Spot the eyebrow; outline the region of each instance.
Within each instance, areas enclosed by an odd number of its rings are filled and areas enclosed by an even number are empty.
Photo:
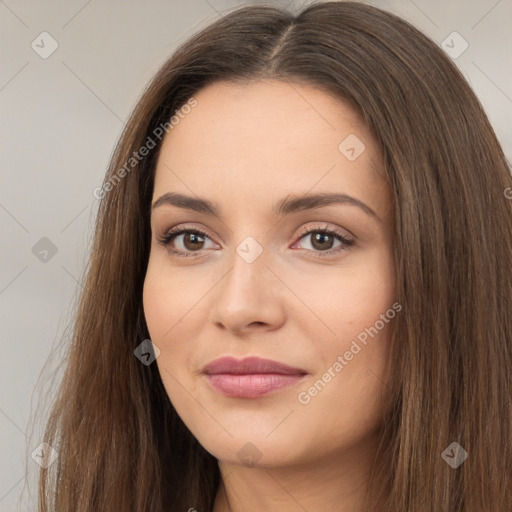
[[[382,220],[375,212],[375,211],[363,202],[349,195],[337,193],[318,193],[316,194],[308,194],[297,196],[288,196],[280,200],[273,206],[272,211],[278,217],[297,212],[311,210],[335,204],[344,204],[358,207],[375,220],[382,224]],[[222,216],[220,206],[204,198],[187,196],[179,193],[169,192],[161,196],[153,203],[152,210],[164,205],[170,205],[218,217]]]

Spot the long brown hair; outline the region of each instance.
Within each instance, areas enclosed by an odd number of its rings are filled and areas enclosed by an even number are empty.
[[[57,461],[40,473],[39,506],[41,512],[144,511],[211,511],[220,479],[217,460],[199,444],[170,404],[155,364],[145,366],[134,355],[134,349],[149,336],[142,309],[142,291],[151,240],[149,219],[155,167],[161,142],[120,176],[119,170],[174,113],[206,85],[222,80],[238,82],[270,78],[317,86],[355,107],[378,143],[394,199],[397,299],[404,309],[395,319],[391,351],[390,407],[383,423],[383,435],[369,489],[380,490],[378,512],[502,512],[512,509],[512,247],[512,203],[505,192],[512,184],[508,163],[481,105],[460,72],[438,46],[405,21],[380,9],[354,2],[327,2],[308,5],[298,15],[270,6],[244,6],[224,16],[181,45],[156,74],[138,102],[112,155],[98,212],[93,247],[78,308],[66,368],[44,437],[59,453]],[[453,469],[441,454],[455,441],[468,453],[467,461]]]

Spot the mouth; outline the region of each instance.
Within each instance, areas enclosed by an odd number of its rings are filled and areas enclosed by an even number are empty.
[[[304,379],[308,372],[300,368],[295,368],[276,361],[254,357],[250,357],[240,360],[230,357],[223,357],[212,362],[204,367],[203,372],[212,388],[226,396],[240,398],[258,398],[292,386]]]

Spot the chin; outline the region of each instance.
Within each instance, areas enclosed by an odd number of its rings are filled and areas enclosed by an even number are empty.
[[[283,466],[293,462],[293,457],[290,452],[291,446],[277,446],[273,443],[262,440],[255,440],[251,441],[240,439],[236,439],[221,445],[214,442],[209,450],[205,445],[205,449],[221,462],[234,465],[249,467],[268,468],[268,469]]]

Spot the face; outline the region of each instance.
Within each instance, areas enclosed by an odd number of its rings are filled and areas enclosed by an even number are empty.
[[[156,363],[170,400],[179,415],[204,448],[223,462],[268,467],[305,463],[347,453],[373,438],[381,423],[387,381],[389,329],[400,307],[395,301],[392,202],[377,148],[358,116],[345,104],[315,87],[269,80],[242,85],[215,83],[195,94],[197,103],[165,137],[156,168],[151,218],[152,242],[144,289],[143,306],[151,340],[161,351]],[[227,355],[238,360],[253,356],[284,364],[293,369],[287,376],[272,366],[219,367],[204,374],[205,365]]]

